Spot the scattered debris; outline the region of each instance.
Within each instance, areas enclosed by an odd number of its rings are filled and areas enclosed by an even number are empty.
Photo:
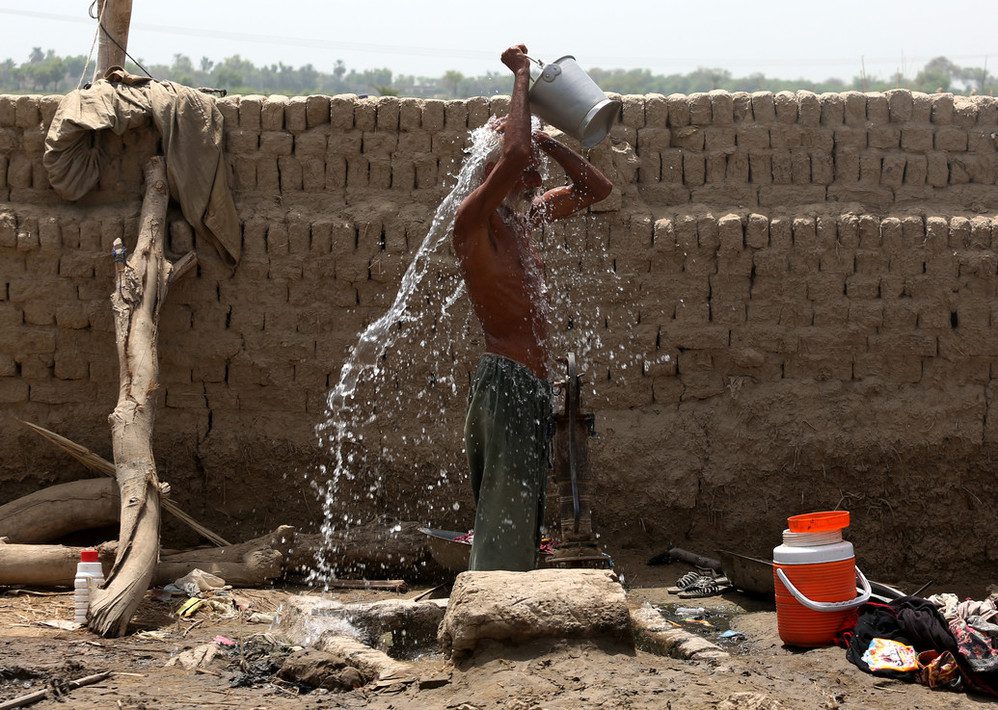
[[[330,690],[351,690],[362,686],[374,679],[354,666],[346,664],[340,657],[317,650],[307,649],[289,655],[277,673],[278,678],[312,688],[322,688]]]
[[[50,619],[36,622],[37,627],[38,626],[54,628],[69,631],[75,631],[82,628],[83,624],[73,621],[57,619]]]
[[[218,651],[218,645],[214,643],[209,643],[196,646],[168,659],[164,666],[169,667],[180,666],[187,670],[193,670],[200,667],[207,666],[213,659]]]

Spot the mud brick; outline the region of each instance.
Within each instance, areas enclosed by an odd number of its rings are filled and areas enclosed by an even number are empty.
[[[650,153],[668,150],[670,146],[671,136],[671,132],[668,128],[649,127],[647,128],[642,128],[638,130],[638,142],[636,147],[639,153],[643,156]]]
[[[260,152],[265,155],[272,156],[285,156],[292,154],[294,143],[294,138],[291,133],[283,131],[265,131],[260,134]]]
[[[422,120],[423,100],[412,98],[405,98],[400,100],[399,109],[399,129],[404,132],[411,131],[416,131],[420,129]]]
[[[850,300],[848,303],[848,322],[854,325],[865,327],[880,327],[883,322],[883,306],[882,302],[875,300],[862,301],[860,300]]]
[[[59,379],[64,380],[82,380],[89,378],[89,362],[85,357],[81,357],[79,353],[56,353],[54,360],[54,376]]]
[[[893,149],[899,147],[901,141],[902,129],[893,125],[871,125],[867,131],[867,142],[869,147],[881,149]]]
[[[644,125],[649,127],[658,128],[665,128],[668,124],[668,104],[665,96],[661,94],[652,93],[645,95],[645,116]]]
[[[801,132],[800,141],[801,146],[826,153],[831,153],[835,148],[834,130],[830,128],[818,127],[804,127]]]
[[[749,152],[750,179],[753,184],[770,184],[772,181],[772,159],[770,154],[757,151]]]
[[[856,183],[859,181],[860,169],[860,158],[857,150],[850,148],[836,148],[834,158],[835,180],[844,183]]]
[[[741,151],[737,151],[727,156],[726,161],[726,170],[725,175],[727,183],[736,183],[740,184],[749,182],[750,173],[749,166],[749,160],[747,152]]]
[[[978,111],[977,97],[965,96],[954,96],[954,112],[953,121],[955,125],[965,128],[973,126],[977,123]]]
[[[807,279],[807,296],[810,301],[820,302],[836,300],[845,295],[845,279],[843,274],[824,272],[810,274]]]
[[[366,156],[350,156],[347,160],[347,173],[346,182],[348,187],[352,189],[359,189],[368,187],[369,174],[370,170],[370,162]]]
[[[860,173],[859,180],[861,184],[870,185],[879,185],[882,169],[883,156],[878,152],[866,151],[860,155]]]
[[[280,189],[280,178],[277,161],[273,158],[266,157],[255,160],[256,183],[257,189],[263,191],[277,193]]]
[[[67,329],[72,330],[85,328],[89,325],[89,321],[86,310],[82,303],[64,303],[57,306],[55,312],[55,318],[57,326],[61,329]]]
[[[931,96],[931,121],[938,125],[948,125],[953,122],[954,114],[954,101],[953,94],[935,94]]]
[[[361,131],[374,131],[377,125],[377,105],[378,99],[374,97],[358,99],[354,102],[354,128]]]
[[[879,351],[891,354],[892,357],[902,357],[907,355],[924,356],[935,356],[937,352],[937,338],[933,334],[891,332],[872,334],[868,336],[869,347],[871,351]],[[890,319],[885,311],[885,321]]]
[[[279,95],[271,95],[262,103],[260,111],[260,128],[265,131],[283,131],[285,128],[285,120],[284,116],[285,108],[289,100],[287,96]]]
[[[962,249],[969,248],[971,244],[971,223],[969,219],[964,217],[952,217],[949,223],[948,246],[954,249]]]
[[[724,153],[717,152],[706,155],[706,167],[705,182],[711,184],[716,184],[725,182],[727,171],[727,157]],[[725,189],[730,190],[730,188]]]
[[[771,146],[775,149],[788,149],[800,147],[802,145],[803,133],[803,128],[796,124],[779,124],[769,129]]]
[[[325,157],[327,150],[327,134],[319,131],[308,131],[297,135],[294,139],[294,153],[298,158],[309,157]]]
[[[884,156],[881,171],[881,184],[893,188],[898,188],[902,185],[905,173],[906,159],[903,154],[895,153],[891,153]]]
[[[738,123],[749,122],[753,120],[751,96],[748,92],[742,91],[737,91],[731,93],[732,101],[733,122]]]
[[[948,185],[949,181],[949,165],[946,154],[941,152],[931,152],[927,154],[927,181],[930,186],[935,187],[944,187]]]
[[[493,96],[489,98],[489,107],[490,115],[495,116],[503,116],[509,114],[510,96],[500,95],[498,96]]]
[[[689,94],[688,98],[690,123],[694,125],[703,126],[709,125],[712,119],[711,100],[709,94],[702,92],[694,92]]]
[[[855,269],[855,253],[847,248],[839,247],[833,247],[822,251],[820,256],[819,267],[822,272],[843,275],[848,275],[854,273]]]
[[[18,96],[15,100],[15,116],[14,125],[20,128],[28,129],[38,127],[41,122],[41,116],[39,110],[39,103],[40,97],[33,95]]]
[[[766,126],[754,125],[739,125],[736,130],[736,142],[738,146],[747,150],[760,149],[768,149],[770,146],[770,128]]]
[[[834,180],[834,163],[831,155],[827,153],[811,153],[809,157],[811,176],[811,182],[818,185],[830,185]]]
[[[433,132],[439,131],[444,128],[445,116],[445,102],[441,100],[434,99],[425,101],[422,116],[422,125],[423,129]]]
[[[854,378],[858,380],[873,378],[892,383],[915,383],[922,380],[922,361],[920,357],[900,356],[884,353],[862,353],[856,355],[854,366]]]
[[[851,127],[865,127],[867,120],[866,108],[867,96],[859,92],[853,91],[843,93],[844,105],[844,112],[845,124]]]
[[[801,150],[791,151],[791,167],[792,183],[800,185],[811,184],[811,169],[810,156],[808,152]]]
[[[820,121],[821,125],[834,127],[842,124],[844,120],[845,101],[841,93],[834,92],[827,92],[819,95],[819,100],[821,112],[821,117]]]
[[[644,96],[632,94],[621,97],[622,105],[622,111],[621,122],[625,125],[638,129],[645,125],[645,115]]]
[[[281,155],[278,159],[278,165],[281,191],[299,191],[303,189],[303,170],[301,161],[294,157]]]
[[[896,89],[885,92],[888,108],[890,121],[897,123],[909,122],[912,118],[914,107],[914,103],[912,95],[910,91],[902,89]]]
[[[830,299],[826,301],[815,302],[813,306],[813,318],[812,322],[814,326],[819,327],[840,326],[848,324],[849,301],[842,297],[835,299]]]
[[[238,124],[239,128],[259,131],[261,127],[261,114],[262,106],[265,100],[263,96],[259,95],[246,95],[239,98],[238,106]]]
[[[686,325],[670,334],[672,342],[679,348],[683,350],[702,350],[728,347],[729,341],[729,330],[726,326],[718,325]],[[679,370],[682,371],[682,363],[680,359]],[[679,316],[677,311],[677,320],[680,320]],[[707,304],[700,304],[705,308]]]
[[[992,220],[987,217],[981,216],[976,216],[970,219],[971,236],[970,237],[970,244],[973,249],[988,249],[991,245]]]
[[[963,152],[967,150],[968,140],[968,134],[966,130],[956,127],[944,126],[937,129],[935,133],[935,146],[936,150],[955,152]]]
[[[863,273],[856,273],[846,277],[845,281],[846,289],[846,294],[849,299],[876,299],[880,297],[880,277]]]
[[[923,155],[913,155],[909,154],[904,157],[905,161],[905,166],[903,179],[904,185],[919,186],[926,184],[928,164],[927,158]]]
[[[0,127],[14,127],[16,122],[16,96],[0,96]]]
[[[234,129],[226,132],[225,136],[226,148],[227,152],[239,155],[246,155],[254,153],[259,149],[259,143],[260,133],[258,130]]]
[[[878,249],[860,249],[855,252],[855,269],[856,273],[871,275],[876,275],[886,273],[889,268],[889,258],[886,253]]]
[[[763,124],[775,123],[776,119],[776,114],[773,93],[766,91],[759,91],[751,93],[751,103],[753,115],[756,123]]]
[[[468,114],[467,103],[463,100],[447,100],[444,105],[444,126],[447,131],[462,131],[467,128]]]
[[[793,92],[787,91],[780,91],[773,96],[773,100],[775,112],[775,118],[778,123],[791,124],[798,121],[799,105],[797,97]]]
[[[310,95],[304,98],[305,110],[305,128],[311,128],[326,124],[330,122],[330,100],[328,96],[322,95]]]
[[[12,188],[30,188],[32,179],[32,162],[29,155],[22,153],[15,153],[10,157],[7,170],[7,184]]]
[[[683,183],[688,186],[696,186],[705,184],[706,159],[703,153],[695,152],[683,152]]]
[[[717,233],[720,249],[723,251],[739,251],[743,249],[744,245],[744,231],[741,218],[735,214],[729,214],[721,217],[717,222]]]
[[[791,184],[793,176],[792,171],[792,158],[791,153],[787,150],[779,150],[772,153],[772,175],[773,183],[779,185]]]
[[[988,155],[993,155],[995,151],[996,139],[992,137],[996,133],[991,129],[973,129],[968,131],[968,151],[979,154]]]
[[[467,125],[469,129],[477,128],[485,125],[489,118],[489,107],[488,100],[483,97],[474,97],[467,100],[467,106],[468,114]]]
[[[909,151],[924,152],[931,151],[933,147],[935,133],[932,128],[915,126],[906,126],[901,129],[901,146],[904,150]]]
[[[342,94],[333,96],[329,99],[330,105],[329,121],[332,129],[345,131],[354,128],[354,104],[357,97],[353,94]]]
[[[949,183],[955,185],[970,183],[970,174],[967,168],[966,159],[948,159],[949,169]]]
[[[8,187],[7,177],[8,161],[9,163],[8,156],[0,154],[0,191]]]

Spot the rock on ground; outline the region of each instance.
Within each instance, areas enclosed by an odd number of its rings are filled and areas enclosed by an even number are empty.
[[[624,591],[613,573],[605,570],[575,570],[545,569],[528,572],[489,571],[485,572],[465,572],[457,576],[437,639],[446,654],[470,652],[481,641],[517,642],[540,638],[577,638],[610,637],[622,640],[630,639],[628,610]]]

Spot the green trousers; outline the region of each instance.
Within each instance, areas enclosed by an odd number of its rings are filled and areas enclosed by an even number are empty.
[[[549,442],[552,411],[552,385],[537,377],[527,366],[498,355],[486,354],[481,359],[472,384],[465,429],[465,441],[476,508],[474,536],[470,560],[470,570],[498,570],[527,571],[535,568],[540,526],[543,520],[544,496],[549,465]]]

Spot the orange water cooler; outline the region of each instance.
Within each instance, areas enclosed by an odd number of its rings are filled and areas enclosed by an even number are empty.
[[[871,590],[868,582],[856,565],[853,544],[842,539],[842,530],[850,524],[849,512],[831,511],[795,516],[788,519],[789,528],[783,532],[783,544],[775,548],[773,553],[777,617],[779,634],[784,643],[791,646],[810,647],[833,645],[837,632],[847,624],[855,609],[869,599]],[[857,583],[861,590],[857,596]]]

